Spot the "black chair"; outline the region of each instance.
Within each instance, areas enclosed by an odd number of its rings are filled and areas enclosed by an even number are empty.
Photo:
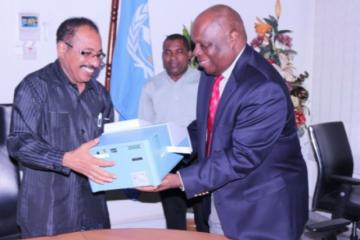
[[[11,104],[0,104],[0,240],[7,240],[20,238],[20,231],[16,223],[16,207],[20,181],[18,167],[9,157],[6,145],[6,141],[9,130],[11,115]]]
[[[360,219],[360,180],[352,178],[353,172],[353,158],[350,145],[347,136],[344,126],[342,122],[328,122],[326,123],[316,124],[309,127],[309,133],[311,142],[318,168],[318,175],[312,205],[312,210],[322,211],[330,213],[333,220],[328,221],[327,229],[336,229],[336,224],[342,222],[346,226],[346,219],[352,222],[352,227],[350,239],[357,240],[356,224]],[[331,226],[332,222],[335,225]]]

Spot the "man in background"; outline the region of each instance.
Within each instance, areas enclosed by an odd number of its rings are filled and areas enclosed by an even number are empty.
[[[281,76],[263,57],[246,44],[247,38],[243,22],[239,14],[227,5],[215,5],[205,10],[197,16],[192,26],[191,36],[195,44],[194,53],[205,72],[200,79],[198,96],[196,121],[191,126],[197,136],[197,148],[199,160],[196,164],[179,170],[178,174],[168,174],[158,187],[143,187],[147,191],[159,191],[171,188],[180,188],[184,190],[188,199],[211,192],[211,215],[209,219],[210,232],[222,234],[231,239],[248,240],[258,239],[299,240],[308,216],[308,187],[306,166],[302,156],[295,123],[293,107],[288,90]]]
[[[188,41],[183,35],[177,34],[171,34],[164,40],[163,45],[162,59],[165,70],[151,79],[143,88],[140,99],[139,112],[139,118],[154,123],[173,122],[182,127],[187,127],[195,118],[196,99],[199,80],[200,76],[200,72],[193,68],[189,67],[189,62],[192,56],[191,50]],[[187,200],[185,194],[179,189],[170,189],[160,193],[163,208],[166,220],[167,228],[172,229],[186,229],[186,214],[188,206],[193,206],[196,227],[197,231],[208,232],[209,201],[207,197],[203,198],[199,197],[191,200]],[[173,172],[187,165],[190,160],[188,156],[175,167]]]
[[[108,212],[104,193],[93,194],[90,188],[89,179],[99,183],[111,182],[116,177],[102,169],[114,163],[92,157],[89,153],[89,149],[98,143],[96,139],[102,132],[103,122],[113,121],[113,108],[109,95],[101,84],[94,79],[100,68],[104,55],[102,51],[101,42],[98,27],[90,20],[86,18],[70,18],[61,23],[57,31],[57,60],[41,69],[30,74],[23,79],[15,90],[11,127],[8,139],[8,152],[22,164],[23,176],[18,204],[17,222],[21,229],[23,238],[38,236],[53,235],[68,232],[105,228],[110,228]]]

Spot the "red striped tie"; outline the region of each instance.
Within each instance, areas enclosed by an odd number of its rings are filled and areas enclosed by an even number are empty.
[[[208,118],[207,127],[207,137],[206,152],[206,156],[209,156],[210,152],[210,148],[212,141],[212,133],[214,124],[215,116],[220,97],[220,92],[219,90],[220,82],[225,78],[221,75],[217,76],[216,75],[214,82],[210,99],[209,104]]]

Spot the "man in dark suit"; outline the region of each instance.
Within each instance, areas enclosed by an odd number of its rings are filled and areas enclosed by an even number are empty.
[[[199,86],[196,121],[191,125],[191,129],[196,129],[196,135],[192,136],[200,161],[196,164],[181,170],[176,174],[167,174],[160,186],[144,188],[149,191],[160,191],[164,189],[179,187],[184,190],[188,198],[212,192],[212,206],[213,206],[209,223],[214,232],[222,232],[229,238],[242,240],[265,239],[294,240],[299,239],[308,216],[308,189],[306,165],[303,159],[295,125],[293,107],[284,81],[274,68],[260,55],[246,44],[247,38],[241,16],[230,7],[223,5],[216,5],[205,10],[196,18],[192,27],[192,38],[196,46],[194,52],[201,66],[206,73],[202,75]]]

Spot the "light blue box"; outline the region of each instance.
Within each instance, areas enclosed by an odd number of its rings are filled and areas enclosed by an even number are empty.
[[[171,171],[183,157],[183,155],[169,152],[169,147],[185,147],[191,150],[191,144],[187,132],[185,128],[180,128],[168,123],[145,126],[134,129],[117,131],[104,133],[100,138],[99,144],[91,149],[90,153],[96,157],[108,160],[112,160],[116,162],[114,166],[106,168],[106,171],[114,173],[117,177],[112,183],[99,184],[89,181],[93,192],[117,189],[132,188],[143,186],[152,185],[156,186],[160,184],[163,177]]]

